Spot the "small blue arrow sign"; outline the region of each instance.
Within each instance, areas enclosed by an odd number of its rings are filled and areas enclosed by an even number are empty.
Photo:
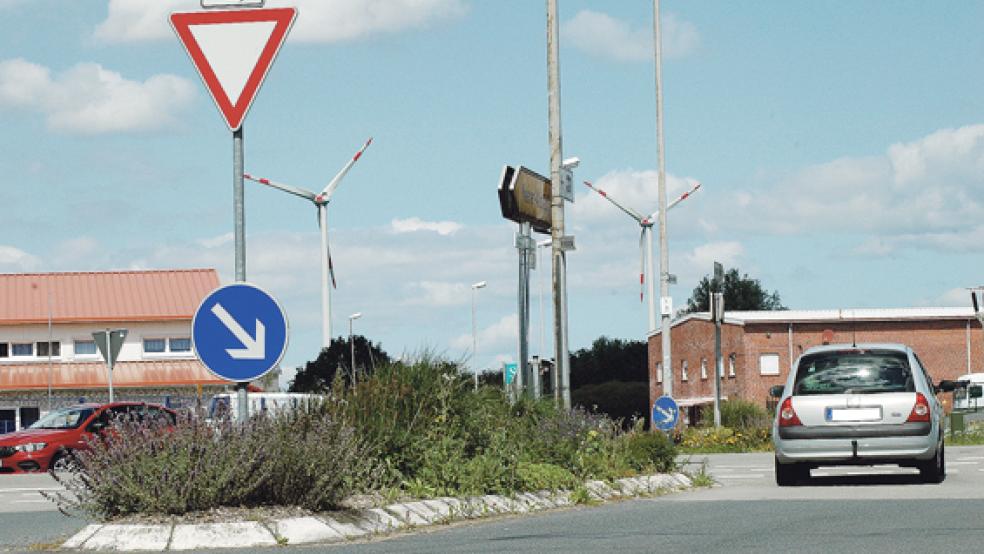
[[[658,398],[655,402],[652,409],[652,417],[653,425],[658,429],[665,432],[675,428],[679,419],[679,409],[677,404],[672,397],[664,395]]]
[[[508,385],[512,383],[515,377],[518,370],[518,363],[506,363],[505,366],[505,383]]]
[[[252,284],[236,283],[218,288],[204,299],[195,314],[192,325],[192,340],[194,350],[206,368],[219,378],[237,382],[248,382],[259,378],[277,366],[285,353],[288,339],[288,324],[286,315],[279,303],[268,293]]]

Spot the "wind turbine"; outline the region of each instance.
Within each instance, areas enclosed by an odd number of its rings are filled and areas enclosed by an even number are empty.
[[[649,331],[654,333],[657,323],[657,314],[655,304],[654,268],[652,228],[658,215],[658,211],[647,216],[643,216],[634,210],[619,203],[603,190],[594,186],[588,181],[584,181],[585,185],[600,195],[635,220],[641,226],[640,243],[640,301],[643,301],[643,292],[646,281],[645,274],[649,275],[648,305],[649,315]],[[676,199],[667,206],[667,211],[686,199],[701,187],[699,181],[688,191]]]
[[[332,337],[331,328],[331,294],[329,284],[329,277],[331,282],[331,288],[336,286],[333,266],[330,253],[328,234],[327,206],[341,181],[370,145],[373,139],[370,137],[362,147],[331,180],[319,194],[297,187],[246,174],[245,178],[283,191],[306,199],[314,203],[318,211],[318,218],[321,234],[322,290],[323,348],[329,348]]]

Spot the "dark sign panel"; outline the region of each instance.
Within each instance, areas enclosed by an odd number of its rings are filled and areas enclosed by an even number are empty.
[[[550,233],[552,221],[551,214],[551,185],[550,180],[522,166],[516,168],[506,165],[503,169],[498,191],[502,213],[505,218],[519,223],[526,222],[530,223],[535,231],[542,233]]]

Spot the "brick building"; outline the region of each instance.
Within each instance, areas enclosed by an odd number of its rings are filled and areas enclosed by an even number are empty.
[[[722,352],[724,360],[722,379],[722,398],[740,398],[765,406],[769,405],[768,391],[771,386],[785,383],[791,365],[804,350],[815,345],[860,342],[888,342],[908,344],[916,351],[935,380],[954,379],[963,374],[984,371],[984,333],[971,308],[846,309],[842,310],[728,312],[722,328]],[[673,322],[671,328],[673,375],[673,396],[682,407],[687,407],[690,420],[694,420],[701,405],[713,403],[714,390],[714,327],[707,312],[686,315]],[[658,331],[649,336],[650,403],[663,393],[661,335]]]

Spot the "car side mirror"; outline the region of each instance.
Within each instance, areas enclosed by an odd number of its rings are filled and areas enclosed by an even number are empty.
[[[775,385],[769,389],[770,396],[777,399],[782,397],[784,390],[784,385]]]
[[[937,392],[951,392],[958,388],[964,388],[968,385],[966,381],[941,380],[936,387]]]

